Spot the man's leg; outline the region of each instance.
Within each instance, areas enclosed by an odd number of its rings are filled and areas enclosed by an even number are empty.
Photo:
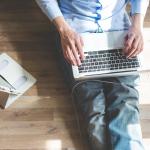
[[[139,76],[133,75],[131,76],[122,77],[114,78],[110,78],[106,81],[113,82],[115,83],[111,84],[113,83],[106,83],[105,86],[106,105],[107,109],[106,111],[107,113],[107,118],[109,123],[108,126],[111,144],[111,148],[109,149],[118,150],[143,150],[142,139],[139,116],[138,101],[138,92],[135,87]]]
[[[103,91],[103,84],[97,81],[94,81],[90,80],[92,81],[87,81],[79,84],[75,89],[73,94],[74,96],[74,100],[79,111],[82,116],[83,119],[82,120],[84,123],[84,127],[86,128],[88,137],[89,138],[89,142],[91,146],[91,150],[107,150],[106,146],[107,146],[106,142],[107,136],[105,118],[105,99]]]

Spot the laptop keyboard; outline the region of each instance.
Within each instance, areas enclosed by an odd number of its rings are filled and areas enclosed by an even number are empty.
[[[121,49],[115,49],[113,50],[96,51],[84,52],[85,56],[85,58],[82,62],[78,69],[79,69],[79,73],[93,72],[98,71],[103,71],[118,70],[130,68],[132,70],[133,67],[133,70],[136,70],[140,65],[138,60],[137,57],[132,58],[128,59],[127,59],[125,55],[122,54]]]

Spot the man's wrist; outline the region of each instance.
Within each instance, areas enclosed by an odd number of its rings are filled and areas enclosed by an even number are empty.
[[[70,27],[67,23],[63,17],[58,17],[54,19],[53,22],[57,29],[59,33],[59,34],[63,34],[65,31],[70,29]]]
[[[139,30],[143,30],[143,25],[144,19],[143,15],[139,14],[136,14],[132,15],[132,27],[133,27]]]

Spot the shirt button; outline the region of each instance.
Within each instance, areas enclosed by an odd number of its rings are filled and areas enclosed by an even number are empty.
[[[102,10],[102,4],[101,6],[97,6],[96,9],[97,10]]]
[[[99,14],[97,14],[96,20],[100,20],[101,19],[101,15]]]

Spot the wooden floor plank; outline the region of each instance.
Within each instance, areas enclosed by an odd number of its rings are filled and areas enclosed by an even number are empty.
[[[1,0],[0,3],[0,51],[8,54],[37,78],[37,83],[13,104],[7,110],[0,110],[0,149],[5,150],[53,150],[57,149],[58,150],[87,150],[89,149],[86,138],[81,137],[74,108],[72,102],[70,93],[60,71],[61,69],[59,65],[55,50],[55,43],[54,39],[55,33],[50,22],[37,6],[34,0],[28,0],[24,1],[18,0]],[[150,150],[150,117],[149,113],[150,107],[150,102],[149,85],[144,81],[150,81],[150,77],[145,75],[141,82],[140,91],[140,112],[142,130],[144,142],[146,146],[146,150]],[[144,26],[150,30],[150,6],[145,19]]]

